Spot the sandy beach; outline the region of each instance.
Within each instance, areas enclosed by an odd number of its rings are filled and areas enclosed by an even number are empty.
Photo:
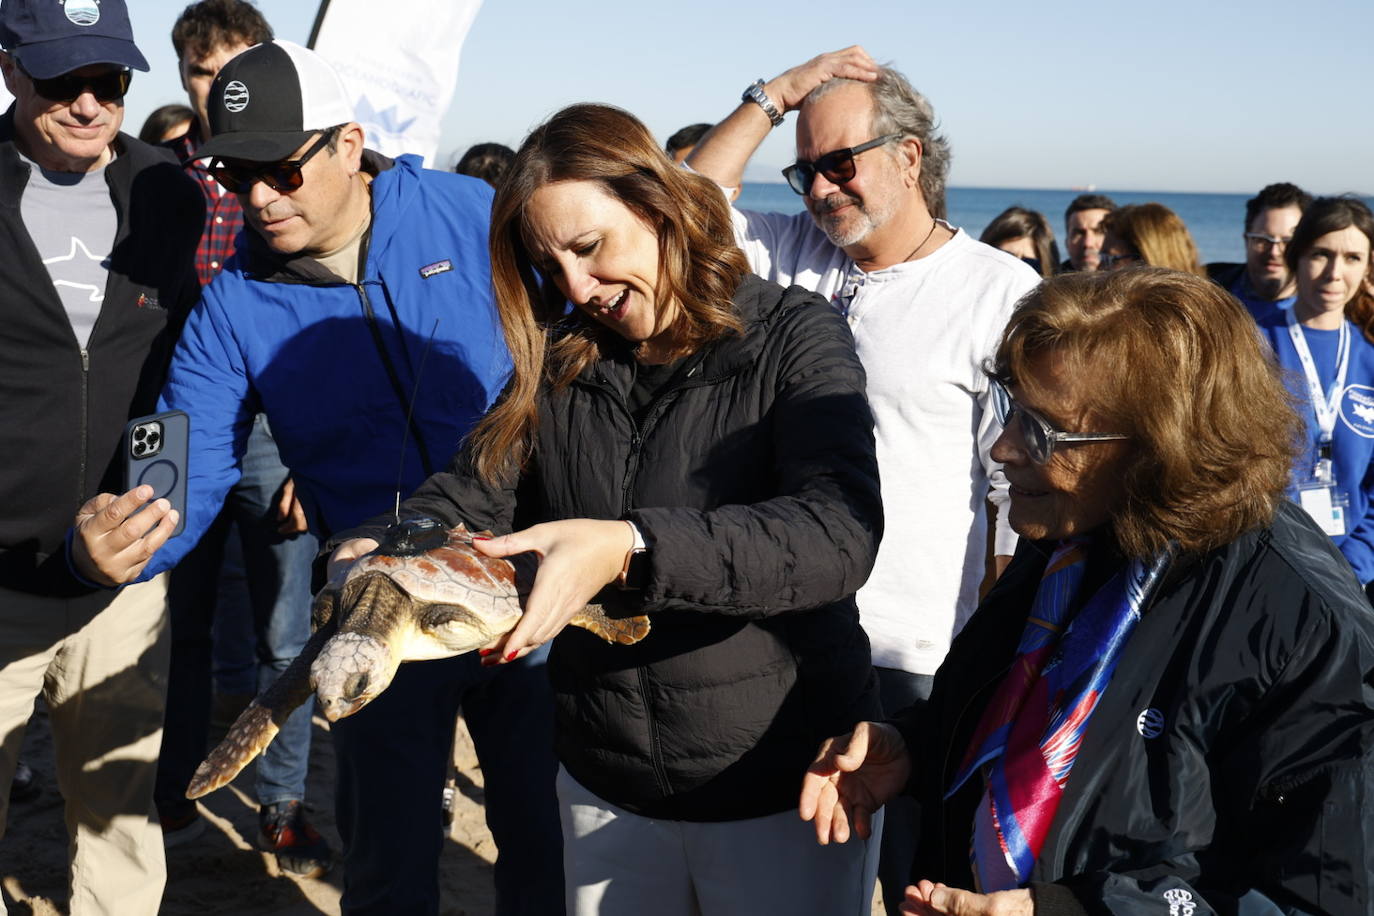
[[[302,880],[281,875],[272,856],[255,850],[257,807],[252,795],[254,772],[251,764],[232,784],[200,800],[208,824],[202,836],[167,851],[168,880],[161,913],[173,916],[205,916],[211,914],[261,914],[265,916],[338,915],[343,872],[339,864],[320,880]],[[0,887],[5,905],[12,916],[54,916],[65,913],[67,842],[62,816],[62,801],[53,778],[52,743],[46,715],[40,707],[26,734],[22,757],[39,770],[44,793],[35,801],[11,806],[6,834],[0,845]],[[484,823],[482,775],[465,728],[460,725],[454,753],[458,776],[454,819],[440,865],[441,913],[445,916],[487,916],[494,911],[491,866],[496,850]],[[339,843],[333,813],[334,756],[326,721],[316,716],[307,787],[312,822],[338,851]]]

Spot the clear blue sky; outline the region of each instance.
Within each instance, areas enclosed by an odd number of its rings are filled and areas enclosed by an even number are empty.
[[[649,4],[634,0],[573,3],[550,0],[486,0],[463,49],[456,98],[444,124],[441,166],[474,142],[495,141],[515,146],[531,126],[568,103],[597,100],[623,106],[643,119],[660,139],[689,122],[720,120],[753,78],[769,78],[816,53],[856,42],[902,71],[931,99],[954,148],[951,184],[961,186],[1063,188],[1092,184],[1102,188],[1250,192],[1271,181],[1292,180],[1317,193],[1374,192],[1374,78],[1374,3],[1369,0],[1302,0],[1109,2],[1080,0],[954,4],[912,0],[848,0],[827,6],[791,0],[706,0]],[[154,70],[136,77],[127,105],[127,126],[134,132],[154,106],[181,99],[169,29],[187,0],[129,0],[137,39]],[[305,43],[317,7],[313,0],[257,0],[280,37]],[[792,157],[792,118],[760,148],[748,177],[771,181]]]

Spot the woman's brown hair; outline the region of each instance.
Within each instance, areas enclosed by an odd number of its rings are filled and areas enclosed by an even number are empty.
[[[1040,265],[1041,276],[1052,276],[1057,272],[1059,263],[1059,250],[1048,220],[1040,212],[1012,205],[992,220],[980,235],[980,241],[997,248],[1003,242],[1023,237],[1030,239]]]
[[[1284,251],[1285,261],[1290,271],[1296,274],[1300,258],[1314,245],[1318,238],[1331,232],[1337,232],[1353,226],[1370,240],[1371,248],[1374,249],[1374,215],[1364,202],[1352,196],[1318,198],[1309,205]],[[1374,255],[1365,282],[1345,306],[1345,315],[1361,329],[1368,340],[1374,343],[1374,294],[1370,293],[1369,284],[1374,274]]]
[[[559,181],[594,181],[637,216],[658,237],[659,273],[656,288],[660,303],[676,302],[680,308],[673,331],[683,356],[718,338],[743,330],[731,298],[748,270],[746,258],[736,245],[727,200],[713,182],[671,164],[643,124],[622,109],[596,104],[579,104],[563,109],[530,133],[519,150],[494,198],[490,234],[491,269],[496,303],[513,364],[512,377],[502,398],[474,429],[470,442],[475,470],[488,482],[499,483],[522,467],[529,454],[538,420],[538,399],[541,382],[558,392],[611,348],[625,344],[615,333],[572,309],[553,283],[537,276],[526,241],[526,206],[537,189]]]
[[[1037,355],[1053,350],[1064,359],[1069,377],[1092,380],[1082,388],[1107,429],[1129,433],[1135,447],[1122,479],[1123,497],[1110,523],[1118,546],[1129,557],[1149,557],[1173,542],[1182,552],[1202,552],[1224,545],[1245,531],[1270,523],[1287,486],[1302,427],[1275,363],[1264,346],[1252,319],[1232,296],[1208,280],[1175,271],[1141,268],[1121,271],[1065,274],[1048,279],[1023,299],[1012,316],[995,357],[994,374],[1000,380],[1034,390],[1036,379],[1027,369]]]
[[[1112,236],[1134,250],[1147,265],[1172,269],[1203,277],[1207,275],[1201,263],[1196,245],[1183,220],[1169,208],[1159,203],[1144,203],[1120,207],[1103,218],[1103,227],[1108,236]]]

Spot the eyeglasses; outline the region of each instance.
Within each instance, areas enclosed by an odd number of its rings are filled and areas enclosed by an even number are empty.
[[[1274,249],[1284,249],[1292,241],[1292,237],[1276,237],[1261,233],[1247,232],[1243,234],[1251,247],[1257,250]]]
[[[20,69],[30,81],[38,95],[50,101],[71,104],[86,91],[90,91],[98,102],[107,103],[122,100],[127,93],[132,79],[132,71],[126,68],[108,71],[95,75],[80,76],[74,73],[66,73],[55,77],[40,79],[33,76],[20,65]]]
[[[318,140],[299,158],[266,163],[233,159],[216,159],[208,168],[209,173],[229,193],[248,194],[256,183],[262,182],[278,192],[286,193],[299,189],[303,184],[302,167],[321,150],[325,147],[338,129],[330,128],[322,133]]]
[[[793,191],[802,196],[810,192],[817,173],[824,175],[831,183],[839,184],[852,180],[856,175],[855,156],[901,137],[901,133],[890,133],[854,147],[836,150],[823,154],[814,161],[799,160],[781,171]]]
[[[1059,444],[1069,444],[1130,439],[1130,435],[1105,433],[1074,433],[1058,430],[1039,413],[1016,402],[1001,384],[993,381],[993,401],[996,414],[1005,427],[1014,421],[1018,423],[1026,454],[1034,464],[1043,465],[1049,462]]]
[[[1099,254],[1099,267],[1109,270],[1124,261],[1136,261],[1144,263],[1143,258],[1137,253],[1113,254],[1103,252]]]

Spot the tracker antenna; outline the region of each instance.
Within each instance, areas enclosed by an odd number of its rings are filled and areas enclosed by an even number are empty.
[[[397,480],[395,490],[394,513],[394,523],[399,525],[399,504],[401,500],[401,489],[404,473],[404,457],[412,422],[414,406],[426,361],[434,340],[439,320],[436,318],[421,356],[408,404],[399,456]]]

